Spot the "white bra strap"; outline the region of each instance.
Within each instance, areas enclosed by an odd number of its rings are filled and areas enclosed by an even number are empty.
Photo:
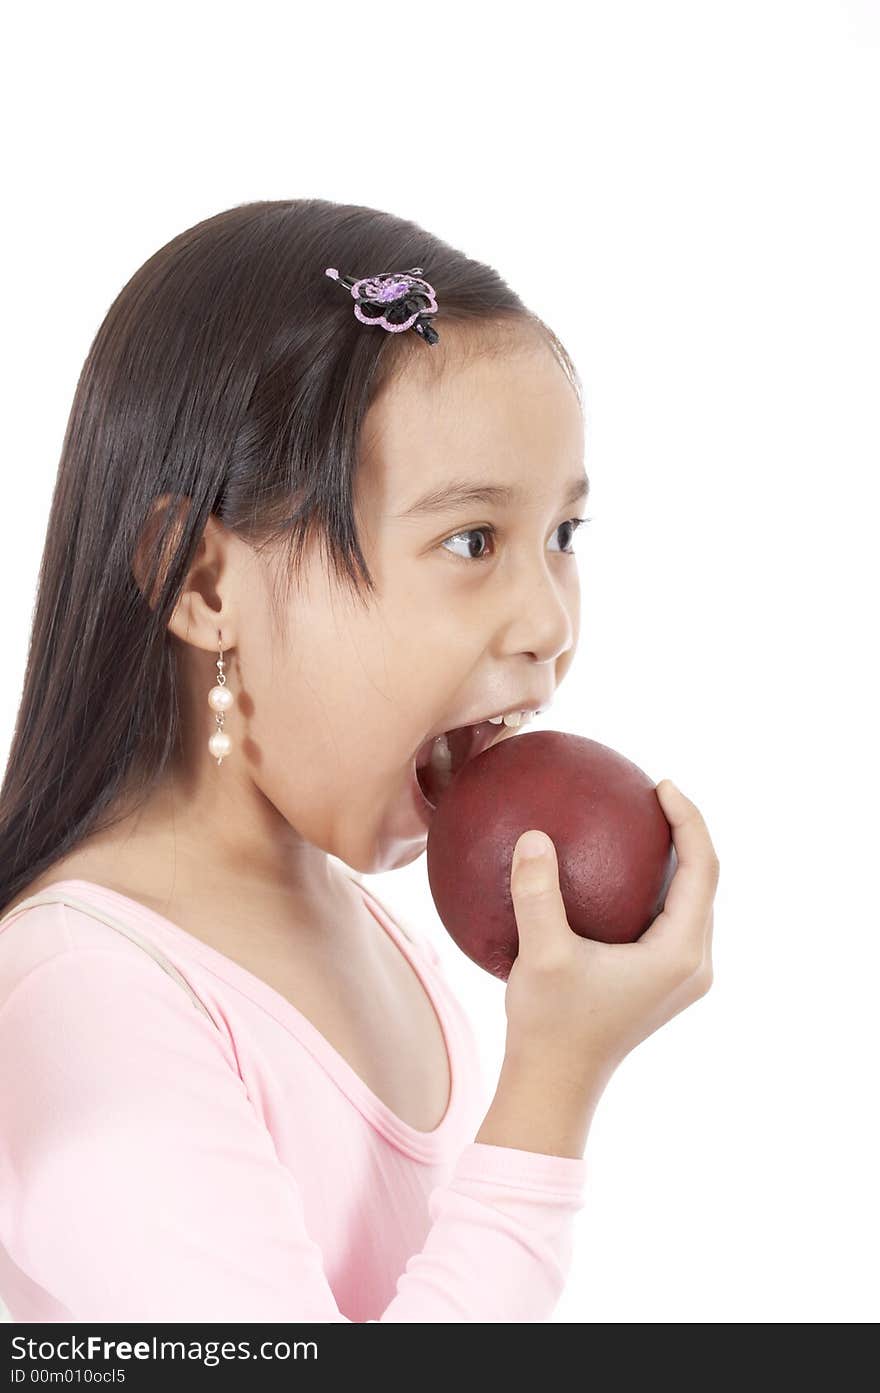
[[[186,991],[195,1006],[216,1025],[204,1004],[187,981],[154,944],[142,936],[129,925],[123,923],[108,912],[67,892],[50,888],[19,902],[8,916],[0,917],[0,927],[5,919],[32,905],[59,902],[79,910],[115,929],[140,947],[154,959],[160,967]]]

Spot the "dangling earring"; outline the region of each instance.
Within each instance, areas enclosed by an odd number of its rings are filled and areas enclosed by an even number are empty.
[[[217,758],[218,768],[222,763],[223,757],[230,753],[233,744],[224,729],[225,712],[233,705],[233,694],[227,689],[224,671],[225,665],[222,644],[222,631],[218,629],[219,658],[216,664],[218,671],[217,683],[208,694],[208,705],[217,713],[216,718],[217,728],[208,741],[210,753]]]

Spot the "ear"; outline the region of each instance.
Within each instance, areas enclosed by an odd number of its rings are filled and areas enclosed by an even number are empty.
[[[208,518],[180,590],[176,604],[168,623],[169,630],[190,645],[209,651],[217,648],[218,630],[222,631],[224,648],[234,646],[233,626],[228,604],[224,610],[223,597],[224,579],[229,577],[228,532],[212,513]],[[152,609],[158,604],[171,566],[184,540],[191,499],[166,493],[155,500],[140,534],[132,564],[135,581]],[[155,568],[155,576],[150,584],[150,576]]]

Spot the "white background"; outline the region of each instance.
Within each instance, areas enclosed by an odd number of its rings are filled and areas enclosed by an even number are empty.
[[[30,612],[59,451],[78,373],[96,329],[122,284],[158,246],[203,217],[251,199],[318,196],[381,207],[413,219],[497,269],[567,342],[585,384],[592,520],[580,553],[584,611],[578,659],[541,726],[564,728],[614,746],[657,780],[668,775],[701,806],[722,862],[715,918],[715,983],[709,994],[631,1054],[608,1085],[588,1138],[589,1181],[572,1271],[555,1319],[576,1322],[844,1322],[877,1320],[878,794],[876,648],[878,494],[880,9],[876,3],[755,0],[642,3],[329,7],[215,3],[19,8],[10,20],[2,101],[6,147],[3,509],[0,518],[4,682],[0,694],[0,747],[8,749],[24,671]],[[391,909],[430,935],[497,1071],[504,1035],[503,985],[462,956],[435,915],[423,857],[405,870],[368,880]]]

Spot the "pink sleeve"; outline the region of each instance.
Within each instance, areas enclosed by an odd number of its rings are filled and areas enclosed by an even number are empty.
[[[320,1249],[309,1236],[298,1182],[277,1157],[272,1138],[254,1111],[225,1037],[138,948],[70,947],[33,967],[14,984],[0,1010],[0,1239],[17,1265],[70,1311],[76,1321],[344,1321],[326,1278]],[[568,1274],[571,1214],[583,1204],[584,1161],[476,1143],[464,1147],[450,1181],[428,1196],[432,1226],[421,1251],[411,1257],[380,1320],[392,1322],[530,1322],[547,1320]]]

